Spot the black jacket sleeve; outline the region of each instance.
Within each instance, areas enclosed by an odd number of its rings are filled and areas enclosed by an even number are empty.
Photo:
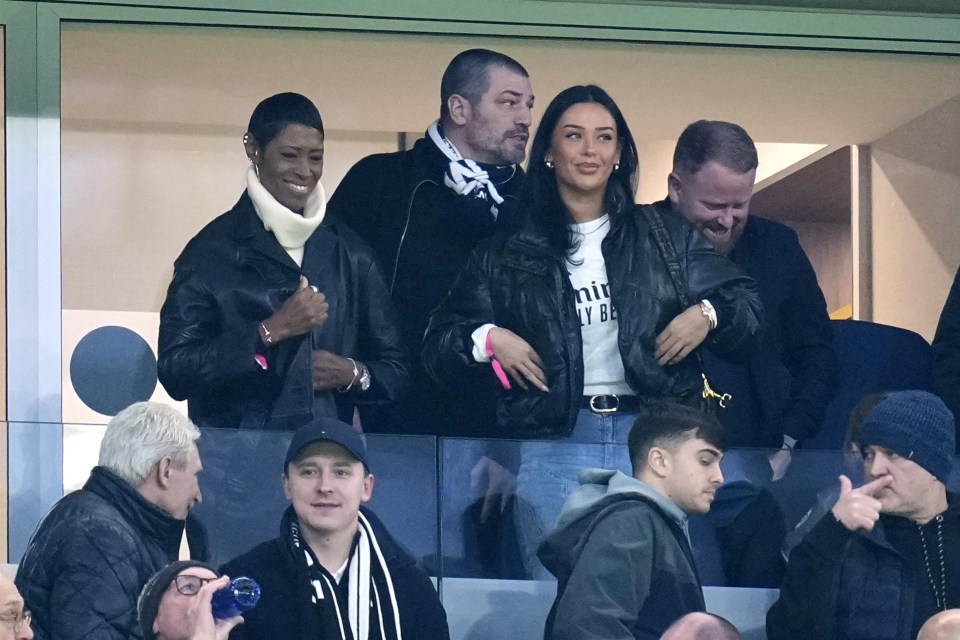
[[[958,270],[942,311],[932,345],[934,357],[933,381],[935,389],[953,414],[960,426],[960,270]],[[960,452],[960,438],[958,438],[957,451]]]
[[[48,610],[53,619],[44,621],[48,638],[60,640],[82,639],[89,640],[135,640],[141,638],[136,616],[136,602],[143,584],[136,565],[128,559],[135,554],[136,540],[110,526],[99,526],[82,531],[79,535],[61,540],[62,546],[49,552],[60,554],[64,559],[52,586]]]
[[[488,323],[496,323],[489,286],[492,249],[488,243],[482,243],[471,255],[446,297],[432,315],[425,334],[422,355],[426,370],[441,387],[449,389],[449,382],[462,374],[465,370],[490,365],[478,363],[474,360],[472,353],[473,346],[472,333],[481,326]]]
[[[714,249],[707,239],[700,231],[683,221],[680,231],[685,236],[683,244],[675,243],[685,248],[685,273],[691,304],[707,299],[714,306],[718,319],[717,328],[708,335],[707,344],[718,352],[744,354],[758,345],[764,320],[764,310],[758,295],[756,283],[727,258]]]
[[[174,275],[160,313],[160,324],[158,344],[158,377],[166,390],[175,400],[185,400],[195,395],[198,390],[212,390],[248,377],[248,384],[255,384],[261,370],[254,357],[260,342],[257,322],[251,321],[223,330],[220,325],[215,296],[194,264],[199,257],[189,247],[175,264]]]
[[[823,640],[833,638],[836,630],[836,615],[840,576],[843,569],[843,555],[848,542],[855,533],[851,532],[832,515],[829,511],[791,553],[785,578],[777,601],[767,613],[767,635],[770,640]]]
[[[359,302],[360,308],[360,325],[358,351],[357,356],[368,366],[371,376],[371,387],[367,392],[358,391],[354,394],[357,404],[388,401],[394,401],[409,388],[411,380],[409,355],[402,339],[394,306],[382,274],[375,261],[371,259],[366,265],[366,273],[360,280]]]
[[[827,406],[834,397],[839,375],[839,363],[832,347],[832,332],[825,299],[817,281],[816,275],[794,232],[790,230],[783,258],[789,260],[789,281],[784,284],[789,294],[779,308],[767,310],[769,323],[779,322],[783,364],[791,374],[790,390],[781,414],[782,432],[800,441],[815,434],[822,425]]]

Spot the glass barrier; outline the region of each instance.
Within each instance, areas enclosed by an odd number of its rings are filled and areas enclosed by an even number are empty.
[[[219,565],[261,543],[279,535],[281,517],[289,502],[284,495],[281,477],[286,452],[293,432],[216,429],[203,429],[199,444],[204,470],[199,479],[204,501],[192,511],[205,526],[209,539],[213,563]],[[437,478],[436,439],[431,437],[379,435],[366,435],[370,469],[375,479],[371,500],[367,505],[383,522],[394,537],[406,547],[433,575],[437,575],[436,560],[440,555],[437,542]]]
[[[579,489],[578,473],[587,466],[630,472],[626,446],[546,441],[519,442],[369,434],[366,438],[375,485],[369,507],[395,536],[437,579],[455,638],[517,637],[538,636],[556,591],[555,580],[537,557],[541,542],[554,528],[568,496]],[[863,481],[863,465],[860,455],[835,451],[795,451],[783,477],[774,480],[770,460],[777,450],[728,449],[721,465],[726,482],[717,490],[710,513],[689,518],[691,545],[710,609],[734,621],[743,629],[762,631],[764,610],[774,601],[788,552],[832,505],[839,492],[838,475],[850,476],[856,486]],[[204,430],[199,445],[204,467],[200,482],[204,500],[192,511],[205,526],[213,563],[218,565],[279,533],[280,518],[288,503],[281,484],[282,467],[291,432]],[[18,562],[35,527],[49,507],[66,492],[81,487],[95,461],[103,426],[9,423],[9,561]],[[947,482],[948,490],[960,491],[959,463]]]
[[[630,475],[626,445],[575,444],[560,441],[526,442],[441,439],[440,546],[443,554],[442,577],[447,578],[480,578],[554,580],[536,555],[543,538],[554,528],[566,498],[579,487],[577,475],[586,466],[616,469]],[[863,468],[861,456],[833,451],[795,451],[783,477],[774,480],[770,459],[778,450],[729,449],[720,465],[726,482],[718,489],[709,514],[690,516],[689,527],[692,548],[704,585],[777,589],[782,577],[787,553],[816,521],[830,509],[839,492],[838,476],[845,473],[856,485],[863,481]],[[948,482],[949,489],[960,488],[960,470],[955,470]]]

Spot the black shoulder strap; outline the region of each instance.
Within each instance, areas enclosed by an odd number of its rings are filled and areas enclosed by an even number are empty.
[[[649,223],[661,257],[666,266],[683,311],[691,306],[690,296],[680,266],[676,250],[667,232],[659,211],[653,205],[642,205],[641,209]],[[730,394],[716,392],[711,388],[704,371],[703,357],[699,347],[692,351],[696,358],[703,383],[702,399],[715,399],[721,408],[725,408],[727,403],[731,398]]]
[[[682,308],[686,309],[691,305],[690,296],[683,277],[676,250],[668,234],[659,211],[652,205],[644,205],[640,207],[649,223],[661,257],[666,266]]]

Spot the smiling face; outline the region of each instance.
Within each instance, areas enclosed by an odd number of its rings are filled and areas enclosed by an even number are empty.
[[[881,512],[917,520],[925,520],[937,514],[945,508],[945,492],[942,484],[932,474],[915,462],[885,447],[870,445],[863,448],[865,480],[869,482],[884,476],[890,476],[892,480],[891,484],[880,491],[876,496],[881,505]]]
[[[188,567],[180,572],[167,588],[160,601],[153,627],[157,640],[189,640],[190,634],[187,613],[197,596],[196,591],[207,582],[217,579],[217,575],[208,569],[201,567]],[[178,579],[182,576],[193,576],[193,580],[182,580],[180,590],[177,586]]]
[[[756,169],[741,174],[714,161],[708,161],[698,172],[691,174],[676,170],[670,174],[668,181],[669,197],[676,211],[700,229],[716,249],[725,254],[730,254],[742,235],[746,223],[755,180]]]
[[[455,123],[463,126],[463,134],[457,148],[463,157],[488,164],[503,165],[520,163],[525,158],[534,98],[529,78],[503,67],[494,66],[488,68],[489,89],[473,104],[462,98],[452,103],[451,118]]]
[[[704,513],[708,512],[715,497],[716,491],[723,481],[720,465],[723,453],[714,446],[700,438],[690,437],[676,445],[662,449],[664,458],[664,473],[661,485],[664,495],[668,498],[687,514]]]
[[[288,125],[262,148],[252,134],[248,134],[245,145],[247,155],[256,167],[261,184],[278,202],[296,213],[302,212],[309,196],[316,187],[322,175],[324,150],[324,136],[318,129],[295,123]]]
[[[357,528],[359,506],[371,498],[374,481],[373,475],[365,473],[364,466],[342,446],[331,442],[321,441],[309,445],[289,464],[283,479],[285,494],[292,503],[301,528],[307,540],[353,535]]]
[[[620,159],[620,148],[615,120],[606,108],[596,103],[579,103],[570,107],[561,115],[552,133],[550,149],[544,159],[553,163],[559,191],[565,202],[586,196],[604,197],[610,177]]]

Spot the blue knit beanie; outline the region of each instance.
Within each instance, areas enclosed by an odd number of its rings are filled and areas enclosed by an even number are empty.
[[[952,458],[955,446],[955,418],[940,398],[930,392],[910,390],[890,393],[867,416],[863,424],[860,440],[861,448],[872,445],[887,448],[917,463],[944,483],[952,470]]]

